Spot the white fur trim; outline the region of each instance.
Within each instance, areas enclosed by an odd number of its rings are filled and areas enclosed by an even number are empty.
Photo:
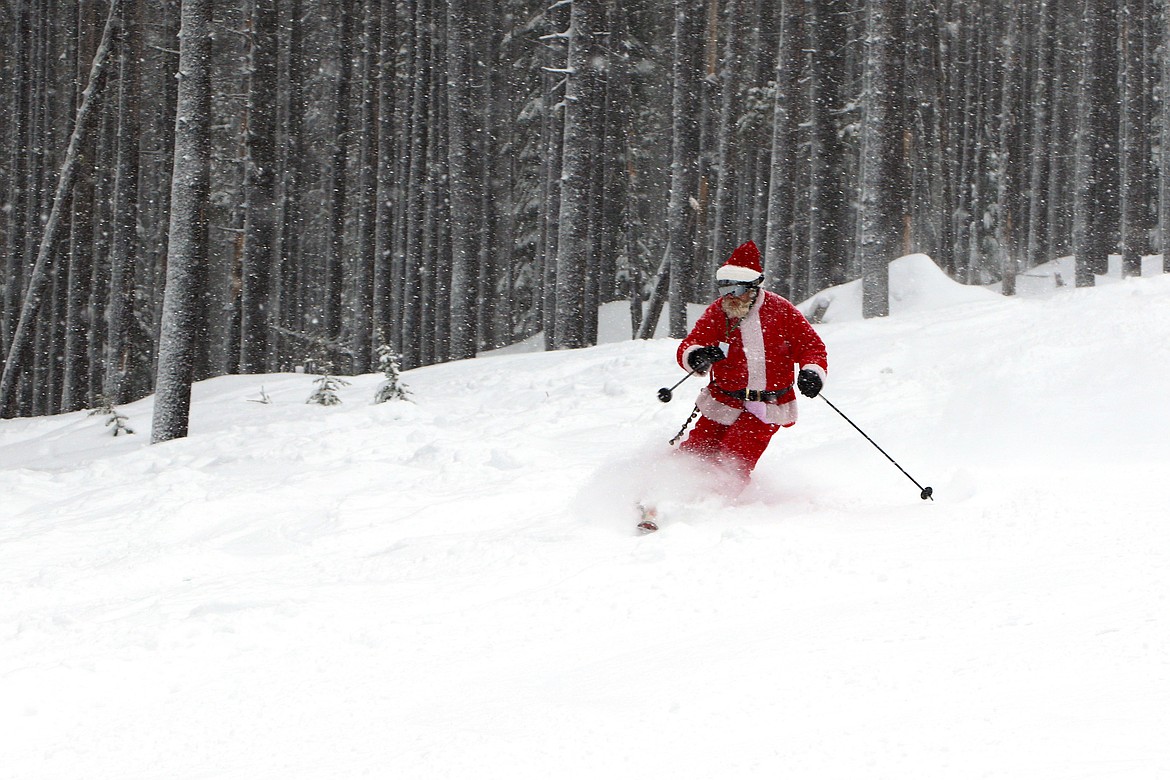
[[[720,281],[724,280],[738,282],[754,282],[762,278],[762,274],[758,271],[747,267],[724,265],[719,268],[716,273],[716,280]]]
[[[766,359],[766,353],[759,310],[764,299],[764,295],[758,295],[749,312],[743,319],[739,327],[747,366],[747,382],[746,389],[761,391],[767,389]]]
[[[697,350],[703,348],[703,345],[698,344],[694,344],[684,350],[682,354],[682,360],[681,364],[685,370],[690,371],[692,370],[688,361],[690,355]]]
[[[767,422],[785,427],[789,427],[793,425],[797,422],[797,402],[795,400],[780,404],[767,404]]]
[[[708,388],[702,388],[696,401],[696,405],[704,416],[719,424],[727,426],[732,425],[741,413],[741,409],[724,404],[713,397]]]

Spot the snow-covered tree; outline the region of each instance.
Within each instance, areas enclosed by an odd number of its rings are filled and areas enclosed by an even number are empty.
[[[314,380],[315,389],[306,401],[307,404],[316,404],[324,406],[336,406],[343,403],[337,394],[339,388],[350,385],[350,383],[332,374],[332,366],[325,365],[321,376]]]
[[[127,425],[129,417],[116,409],[112,400],[105,396],[99,396],[97,406],[89,412],[87,416],[104,416],[106,420],[105,426],[111,429],[112,436],[116,437],[122,434],[132,435],[135,431]]]
[[[401,381],[400,370],[400,357],[389,345],[383,344],[378,349],[378,355],[379,369],[387,379],[379,385],[375,395],[374,403],[378,404],[393,400],[407,400],[409,391]]]

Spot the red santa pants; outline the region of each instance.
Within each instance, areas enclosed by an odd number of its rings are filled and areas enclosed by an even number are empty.
[[[746,481],[768,445],[771,438],[781,426],[762,421],[745,409],[730,426],[722,425],[702,415],[686,440],[680,444],[680,450],[698,455],[721,465]]]

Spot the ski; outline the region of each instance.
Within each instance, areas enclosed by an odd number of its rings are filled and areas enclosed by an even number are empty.
[[[656,520],[658,515],[656,508],[639,503],[637,509],[639,513],[640,519],[636,527],[641,534],[645,534],[652,533],[659,530]]]

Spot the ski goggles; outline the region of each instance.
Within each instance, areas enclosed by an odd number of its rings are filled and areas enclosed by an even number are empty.
[[[717,282],[717,288],[721,297],[733,296],[740,297],[752,290],[758,289],[759,283],[741,282],[726,280],[721,280]]]

